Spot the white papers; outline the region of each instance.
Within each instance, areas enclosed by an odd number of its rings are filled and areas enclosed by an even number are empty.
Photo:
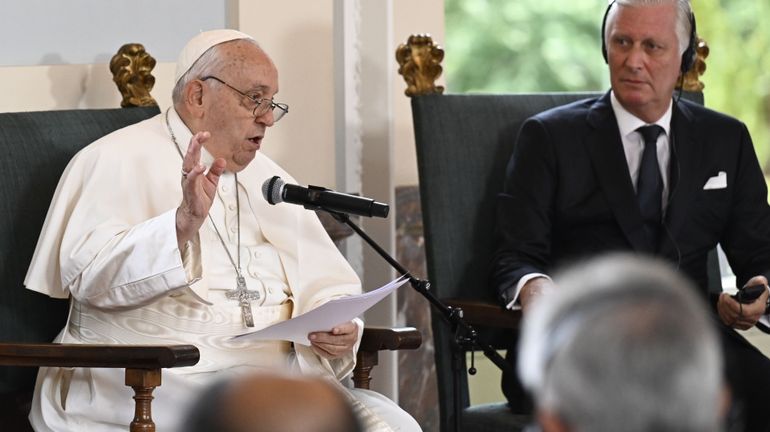
[[[347,322],[360,315],[408,281],[406,277],[402,276],[375,290],[360,295],[344,297],[332,300],[306,313],[285,321],[280,322],[273,325],[257,331],[234,336],[233,339],[248,340],[282,340],[291,341],[298,344],[309,346],[310,342],[307,337],[310,332],[329,331],[336,325]]]

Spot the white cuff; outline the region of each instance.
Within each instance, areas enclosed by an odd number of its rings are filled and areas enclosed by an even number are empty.
[[[762,324],[768,327],[770,327],[770,314],[763,314],[759,319],[758,321]],[[770,286],[768,286],[768,290],[770,290]],[[767,313],[767,309],[766,307],[766,311]]]
[[[770,315],[763,315],[759,318],[758,322],[768,327],[770,327]]]
[[[513,310],[520,309],[520,304],[518,300],[521,290],[526,283],[531,280],[535,278],[542,277],[547,279],[551,281],[550,277],[544,274],[538,273],[530,273],[520,278],[517,284],[515,289],[514,296],[511,302],[506,305],[506,309]]]

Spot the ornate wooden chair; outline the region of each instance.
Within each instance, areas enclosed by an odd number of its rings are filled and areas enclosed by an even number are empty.
[[[506,165],[512,153],[520,126],[530,116],[553,107],[596,95],[585,93],[491,94],[443,94],[444,88],[434,84],[442,71],[443,50],[427,35],[413,35],[397,49],[396,58],[407,86],[405,94],[411,98],[428,273],[432,291],[448,305],[462,309],[465,320],[476,328],[482,341],[489,343],[496,349],[507,349],[512,338],[517,338],[522,313],[503,309],[487,284],[488,267],[494,248],[495,197],[502,188]],[[431,309],[442,431],[519,431],[531,420],[526,416],[514,415],[504,402],[472,406],[469,399],[466,352],[479,349],[456,341],[455,332],[440,313]],[[705,69],[706,46],[701,42],[695,74],[687,76],[685,89],[699,92],[702,88],[697,75]],[[702,93],[692,95],[702,100]]]
[[[0,152],[6,163],[6,179],[0,187],[0,303],[0,420],[3,430],[23,431],[31,430],[27,420],[37,366],[126,368],[126,384],[135,390],[135,416],[129,427],[131,431],[155,431],[151,416],[152,390],[161,384],[161,368],[192,366],[200,360],[198,348],[188,345],[163,346],[87,345],[50,344],[67,319],[68,301],[52,299],[25,289],[23,281],[52,197],[60,176],[69,160],[77,151],[103,135],[158,114],[159,109],[150,94],[154,81],[151,73],[156,61],[138,44],[129,44],[122,47],[109,64],[115,80],[123,96],[122,109],[98,109],[13,113],[0,113]],[[368,388],[371,368],[377,364],[378,350],[415,349],[421,344],[421,335],[414,328],[392,329],[365,328],[354,379],[357,387]],[[338,239],[349,234],[326,221],[329,233]]]
[[[126,384],[134,388],[136,403],[134,419],[131,423],[131,431],[154,430],[150,405],[153,388],[161,384],[161,368],[195,365],[199,358],[198,349],[190,345],[168,346],[102,346],[50,344],[67,319],[68,301],[52,299],[23,288],[23,280],[52,197],[60,176],[70,158],[82,147],[109,132],[152,116],[159,112],[158,107],[123,109],[54,111],[0,114],[0,149],[7,166],[9,182],[5,182],[0,190],[1,202],[0,247],[2,257],[0,299],[0,365],[17,367],[0,367],[0,413],[6,430],[30,430],[26,420],[37,366],[95,367],[126,368]]]

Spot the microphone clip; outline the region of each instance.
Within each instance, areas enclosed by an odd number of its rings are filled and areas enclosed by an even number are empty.
[[[310,210],[321,210],[330,211],[325,209],[322,204],[318,204],[321,200],[321,194],[324,192],[328,192],[332,190],[321,186],[309,185],[307,187],[307,199],[303,205],[304,208]]]

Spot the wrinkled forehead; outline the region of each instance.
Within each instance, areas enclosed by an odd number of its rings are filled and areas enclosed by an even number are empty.
[[[221,61],[219,70],[225,79],[236,80],[242,86],[248,86],[250,90],[259,90],[265,92],[276,93],[278,89],[278,74],[277,69],[271,58],[258,46],[250,40],[238,40],[222,44],[220,48],[222,50]]]
[[[677,6],[675,2],[665,1],[652,1],[648,2],[614,2],[608,10],[606,20],[606,26],[611,26],[615,24],[619,17],[637,24],[644,24],[636,22],[640,20],[655,21],[660,21],[662,17],[668,24],[672,24],[672,31],[677,18]]]
[[[610,35],[622,35],[657,40],[665,40],[672,39],[678,42],[679,36],[677,32],[677,10],[675,4],[663,2],[659,3],[636,5],[627,5],[615,4],[609,12],[605,27],[605,40],[609,40]]]

